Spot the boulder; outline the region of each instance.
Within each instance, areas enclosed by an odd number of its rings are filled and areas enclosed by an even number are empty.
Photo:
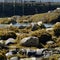
[[[28,46],[38,46],[39,42],[39,39],[36,37],[30,36],[32,37],[27,37],[22,39],[20,42],[21,45]]]
[[[11,38],[10,38],[5,41],[5,45],[14,44],[15,43],[15,39]]]

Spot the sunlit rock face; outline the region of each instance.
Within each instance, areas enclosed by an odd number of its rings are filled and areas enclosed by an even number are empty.
[[[36,37],[25,37],[27,38],[23,38],[20,42],[21,45],[28,46],[38,46],[39,42],[39,39]]]

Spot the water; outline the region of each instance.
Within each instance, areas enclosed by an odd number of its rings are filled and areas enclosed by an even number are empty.
[[[48,28],[52,27],[54,25],[52,24],[44,24],[45,27]]]
[[[7,26],[7,24],[0,24],[0,28],[6,28]]]
[[[19,27],[22,26],[27,27],[31,25],[30,23],[17,23],[11,26]],[[0,28],[8,28],[6,27],[10,24],[0,24]],[[52,24],[44,24],[45,27],[48,28],[52,27],[54,25]]]
[[[22,26],[28,26],[26,27],[30,26],[30,23],[15,23],[17,24],[12,25],[17,27]]]

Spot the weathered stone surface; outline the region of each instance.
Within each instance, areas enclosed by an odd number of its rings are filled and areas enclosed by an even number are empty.
[[[36,37],[25,37],[27,38],[23,38],[20,42],[21,45],[28,46],[38,46],[39,42],[39,39]]]

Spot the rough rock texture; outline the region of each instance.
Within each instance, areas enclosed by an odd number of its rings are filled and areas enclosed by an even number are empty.
[[[20,42],[21,45],[28,46],[38,46],[39,42],[39,39],[36,37],[26,37],[28,38],[23,38]]]

